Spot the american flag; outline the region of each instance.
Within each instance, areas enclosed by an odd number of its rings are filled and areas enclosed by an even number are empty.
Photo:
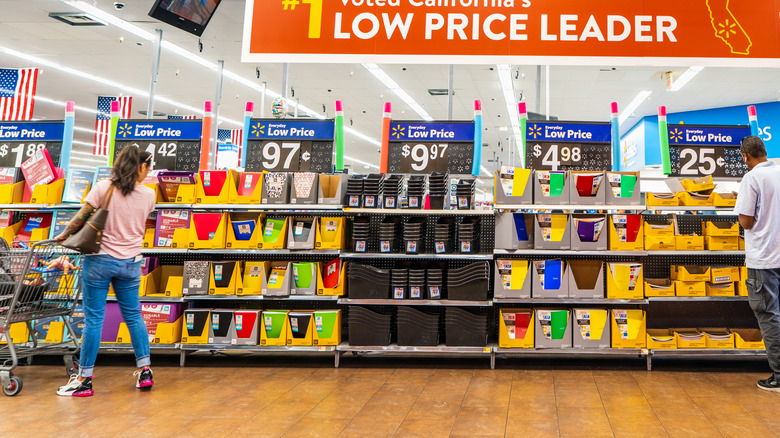
[[[168,119],[179,120],[184,120],[197,119],[197,115],[168,115],[167,117]]]
[[[32,120],[38,74],[39,70],[36,68],[28,68],[24,69],[0,69],[0,120]]]
[[[218,136],[217,134],[218,143],[225,144],[229,143],[240,146],[239,147],[238,151],[239,161],[241,157],[242,133],[242,129],[229,130],[227,129],[218,129]]]
[[[124,119],[130,118],[132,105],[132,97],[128,96],[120,97],[114,97],[98,96],[95,135],[95,145],[93,149],[94,156],[107,156],[109,144],[111,109],[111,103],[118,100],[120,103],[120,117]]]

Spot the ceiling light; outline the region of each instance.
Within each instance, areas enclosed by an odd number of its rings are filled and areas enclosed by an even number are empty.
[[[425,121],[433,121],[434,119],[404,90],[378,66],[375,64],[365,64],[364,62],[363,67],[364,67],[410,107]]]
[[[652,93],[649,91],[644,90],[639,92],[635,97],[624,109],[619,116],[619,124],[624,123],[638,108]]]
[[[519,154],[522,154],[522,143],[521,139],[523,134],[520,129],[520,125],[516,99],[513,85],[511,67],[510,65],[497,65],[497,69],[502,90],[512,128],[515,143]]]
[[[49,17],[72,26],[106,26],[106,23],[87,13],[60,13],[50,12]]]
[[[702,66],[691,66],[681,75],[674,81],[668,89],[668,91],[678,91],[681,89],[705,68]]]

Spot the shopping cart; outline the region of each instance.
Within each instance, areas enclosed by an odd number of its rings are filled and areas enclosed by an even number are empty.
[[[0,384],[6,396],[14,396],[22,390],[22,379],[11,372],[17,367],[20,358],[31,358],[34,354],[62,352],[68,374],[76,373],[78,365],[76,358],[79,348],[79,341],[74,334],[70,319],[80,294],[81,255],[57,245],[55,241],[43,241],[28,245],[22,244],[11,248],[0,238],[0,328],[2,332],[0,337]],[[40,339],[33,329],[33,321],[47,319],[61,318],[64,324],[63,337],[59,339]]]

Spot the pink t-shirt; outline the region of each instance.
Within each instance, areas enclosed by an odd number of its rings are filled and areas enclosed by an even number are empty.
[[[119,259],[127,259],[135,257],[141,253],[145,231],[146,219],[155,207],[156,195],[152,189],[142,185],[136,185],[135,190],[127,196],[123,196],[120,190],[115,189],[108,207],[109,212],[101,246],[100,254],[108,254]],[[85,201],[95,207],[99,207],[101,201],[111,185],[111,180],[102,180],[89,192]]]

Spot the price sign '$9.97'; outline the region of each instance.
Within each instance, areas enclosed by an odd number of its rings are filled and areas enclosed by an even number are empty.
[[[36,152],[46,148],[46,143],[0,143],[0,167],[20,167],[22,163],[33,156]]]
[[[449,145],[441,143],[420,143],[418,144],[403,144],[401,147],[401,173],[420,173],[443,172],[447,172],[449,163],[447,150]]]

